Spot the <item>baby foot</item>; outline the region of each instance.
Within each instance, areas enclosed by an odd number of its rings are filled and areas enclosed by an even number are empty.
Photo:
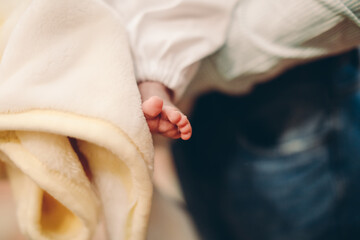
[[[142,103],[142,109],[151,132],[154,133],[158,133],[166,137],[176,139],[180,138],[184,140],[190,139],[192,132],[191,124],[185,115],[176,107],[170,102],[164,100],[157,96],[152,96]]]

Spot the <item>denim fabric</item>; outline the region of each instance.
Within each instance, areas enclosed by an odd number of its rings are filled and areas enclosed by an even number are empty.
[[[359,67],[357,50],[345,54],[325,59],[292,69],[278,78],[258,86],[249,96],[231,97],[216,93],[205,95],[198,100],[191,116],[194,132],[192,139],[187,142],[175,142],[173,146],[174,157],[187,204],[201,235],[205,240],[220,239],[288,240],[319,239],[360,239],[360,112]]]

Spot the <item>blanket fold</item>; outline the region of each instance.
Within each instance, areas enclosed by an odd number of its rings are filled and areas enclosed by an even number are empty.
[[[153,152],[151,137],[141,110],[141,101],[134,77],[131,58],[124,29],[119,17],[100,0],[64,0],[60,1],[34,0],[11,1],[0,0],[0,9],[8,9],[0,14],[0,159],[5,165],[15,198],[19,223],[22,232],[31,239],[42,240],[72,239],[76,240],[91,239],[100,219],[104,219],[109,240],[131,239],[138,240],[145,239],[146,229],[150,208],[152,191],[151,176]]]

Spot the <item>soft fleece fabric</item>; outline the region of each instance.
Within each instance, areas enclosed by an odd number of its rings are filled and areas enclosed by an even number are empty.
[[[17,205],[17,214],[22,232],[31,239],[76,240],[90,239],[100,219],[104,219],[109,239],[113,240],[132,239],[136,240],[145,239],[146,229],[151,203],[152,187],[150,179],[151,174],[153,153],[151,137],[141,110],[141,101],[134,77],[131,57],[129,53],[124,29],[117,15],[101,1],[93,0],[63,0],[59,1],[37,0],[0,1],[0,159],[5,162]],[[87,162],[89,171],[85,171],[81,163]]]

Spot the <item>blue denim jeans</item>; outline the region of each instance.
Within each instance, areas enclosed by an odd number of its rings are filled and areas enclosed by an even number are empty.
[[[248,239],[261,240],[360,239],[360,103],[358,51],[354,51],[318,61],[290,70],[278,78],[258,86],[250,95],[237,97],[226,96],[219,93],[212,93],[199,98],[190,119],[193,123],[194,135],[189,142],[174,142],[173,147],[174,157],[188,208],[203,239],[207,240]]]

